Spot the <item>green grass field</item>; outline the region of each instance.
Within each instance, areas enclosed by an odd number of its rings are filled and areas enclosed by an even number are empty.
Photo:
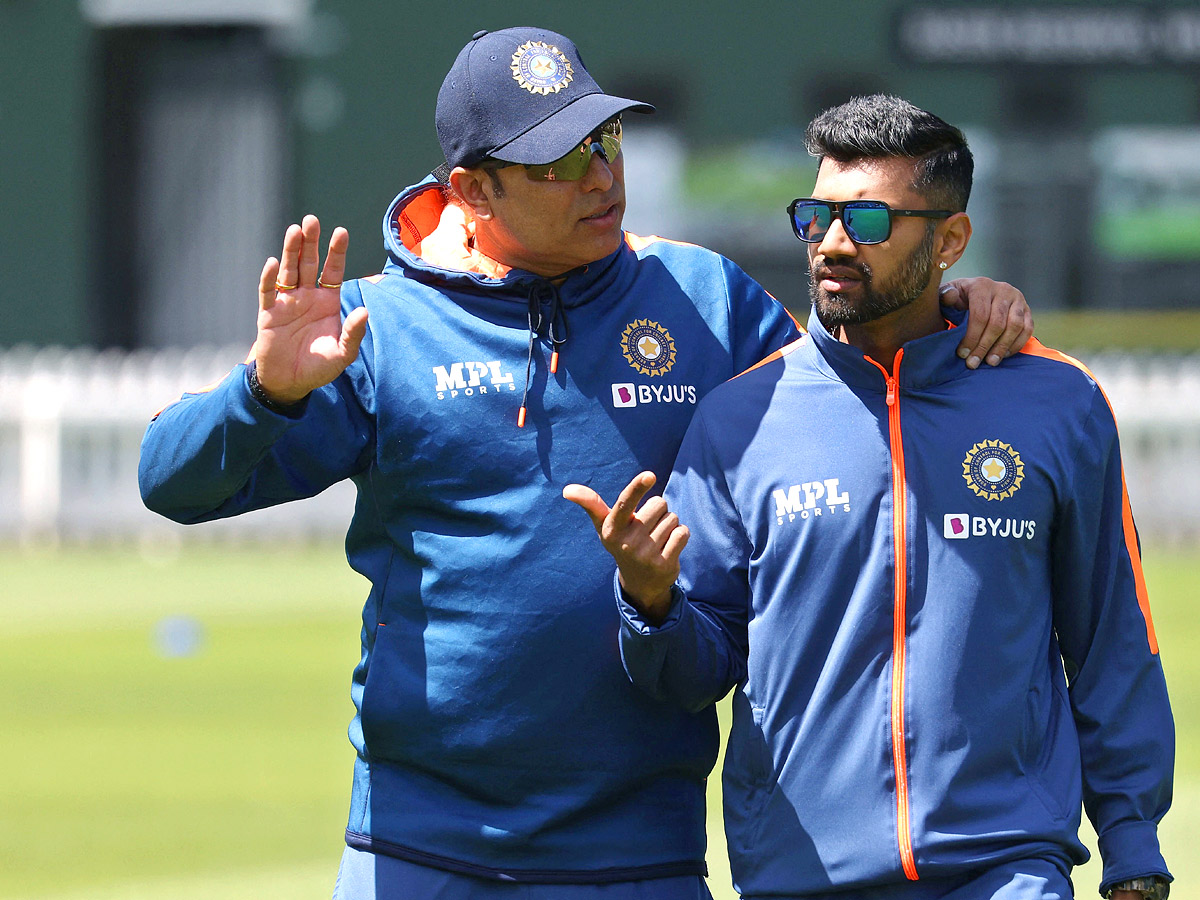
[[[365,584],[347,568],[339,547],[205,548],[149,553],[120,549],[24,552],[0,548],[0,832],[0,900],[196,900],[277,897],[307,900],[329,898],[341,849],[353,754],[344,733],[350,718],[349,674],[358,657],[359,611]],[[1191,848],[1200,829],[1200,615],[1192,601],[1200,592],[1200,554],[1151,554],[1147,560],[1147,575],[1176,712],[1179,746],[1175,807],[1162,826],[1163,843],[1178,880],[1174,895],[1186,900],[1200,870]],[[732,899],[720,825],[718,777],[709,803],[711,884],[716,900]],[[1092,864],[1075,876],[1080,897],[1093,896],[1099,869]]]

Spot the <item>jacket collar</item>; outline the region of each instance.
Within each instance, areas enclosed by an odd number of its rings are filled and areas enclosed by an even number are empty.
[[[899,387],[903,390],[922,390],[972,374],[955,352],[963,334],[959,329],[967,323],[967,313],[943,307],[942,313],[948,326],[945,330],[905,343],[899,371]],[[807,327],[813,349],[812,355],[818,368],[830,377],[855,387],[882,393],[886,391],[886,381],[881,371],[857,348],[837,340],[821,323],[814,307],[810,313]],[[894,360],[880,362],[889,373],[894,373]]]
[[[389,258],[384,270],[385,274],[399,274],[441,287],[508,297],[523,304],[538,284],[554,284],[565,308],[580,306],[603,294],[618,276],[622,267],[632,261],[633,252],[626,242],[608,256],[577,268],[554,280],[520,269],[510,269],[480,257],[467,243],[468,229],[452,215],[445,215],[448,206],[442,196],[439,182],[432,175],[405,189],[390,204],[382,223],[385,248]]]

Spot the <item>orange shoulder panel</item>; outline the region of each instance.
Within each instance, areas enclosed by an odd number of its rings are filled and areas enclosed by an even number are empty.
[[[807,334],[803,334],[794,341],[775,351],[737,375],[732,378],[737,378],[767,364],[784,357],[799,348],[807,336]]]
[[[659,242],[684,246],[699,246],[693,243],[668,239],[657,235],[641,236],[629,232],[625,232],[625,242],[635,252],[646,248],[654,243]]]

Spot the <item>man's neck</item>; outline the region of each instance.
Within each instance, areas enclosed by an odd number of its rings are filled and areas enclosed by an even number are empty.
[[[834,335],[839,341],[849,344],[890,371],[897,353],[905,343],[921,338],[945,329],[945,321],[942,315],[936,285],[911,303],[877,320],[867,323],[841,326]]]

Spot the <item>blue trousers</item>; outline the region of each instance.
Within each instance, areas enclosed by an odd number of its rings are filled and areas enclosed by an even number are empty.
[[[347,847],[341,861],[332,900],[713,900],[701,876],[685,876],[606,884],[523,884],[485,879],[449,872]]]

